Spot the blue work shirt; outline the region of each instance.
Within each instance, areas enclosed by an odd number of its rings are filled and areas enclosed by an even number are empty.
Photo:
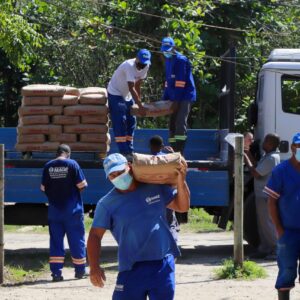
[[[71,159],[54,159],[45,164],[42,177],[41,190],[44,191],[48,198],[49,205],[48,210],[48,218],[51,220],[62,220],[77,213],[83,213],[83,205],[80,193],[80,189],[86,187],[87,183],[84,175],[80,167],[77,162]]]
[[[103,228],[111,231],[119,247],[118,251],[119,271],[131,270],[135,262],[157,260],[163,259],[166,255],[171,254],[177,257],[180,253],[175,241],[169,229],[166,219],[166,207],[175,197],[176,190],[167,185],[148,184],[140,183],[135,190],[127,193],[121,193],[114,189],[112,190],[98,202],[95,213],[92,228]]]
[[[271,177],[268,182],[264,189],[265,193],[275,199],[278,199],[278,206],[280,218],[282,225],[284,229],[296,230],[300,230],[300,173],[292,164],[290,160],[286,160],[275,167],[272,173]]]
[[[166,58],[165,63],[165,77],[166,75],[165,88],[163,98],[163,100],[178,101],[196,101],[196,90],[190,62],[187,57],[176,51],[175,55],[170,58]]]

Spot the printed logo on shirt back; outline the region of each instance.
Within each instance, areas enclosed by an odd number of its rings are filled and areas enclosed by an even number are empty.
[[[50,167],[48,171],[49,171],[49,175],[51,179],[55,179],[66,178],[68,173],[68,167]]]
[[[145,200],[149,206],[150,205],[153,204],[157,202],[160,202],[161,198],[160,200],[160,196],[159,194],[151,197],[147,197]]]

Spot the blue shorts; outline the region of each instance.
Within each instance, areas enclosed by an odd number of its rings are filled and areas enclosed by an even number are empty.
[[[148,296],[150,300],[170,300],[174,299],[175,289],[175,264],[173,255],[167,255],[164,259],[160,260],[139,262],[134,264],[132,270],[120,272],[118,275],[115,289],[113,295],[113,300],[146,300],[147,296]]]
[[[284,290],[293,288],[295,285],[295,280],[297,277],[297,269],[299,271],[298,267],[298,263],[300,256],[300,231],[295,231],[285,230],[283,235],[278,239],[277,244],[277,261],[279,270],[276,283],[275,288]]]

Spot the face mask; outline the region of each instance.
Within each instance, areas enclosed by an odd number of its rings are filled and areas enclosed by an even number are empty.
[[[172,57],[172,53],[170,52],[163,52],[163,55],[167,58],[171,58]]]
[[[300,162],[300,148],[297,148],[296,150],[295,157],[298,162]]]
[[[127,190],[131,184],[133,179],[131,175],[130,175],[128,170],[117,177],[111,180],[111,181],[116,188],[122,190]]]

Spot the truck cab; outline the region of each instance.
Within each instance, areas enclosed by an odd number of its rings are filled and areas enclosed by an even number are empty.
[[[256,122],[254,127],[255,139],[261,144],[266,134],[271,133],[277,133],[281,139],[280,150],[281,159],[284,160],[290,157],[291,153],[290,146],[290,142],[294,134],[300,131],[300,49],[274,49],[271,53],[267,61],[262,67],[258,75],[258,81],[256,98],[255,103],[257,110]]]

